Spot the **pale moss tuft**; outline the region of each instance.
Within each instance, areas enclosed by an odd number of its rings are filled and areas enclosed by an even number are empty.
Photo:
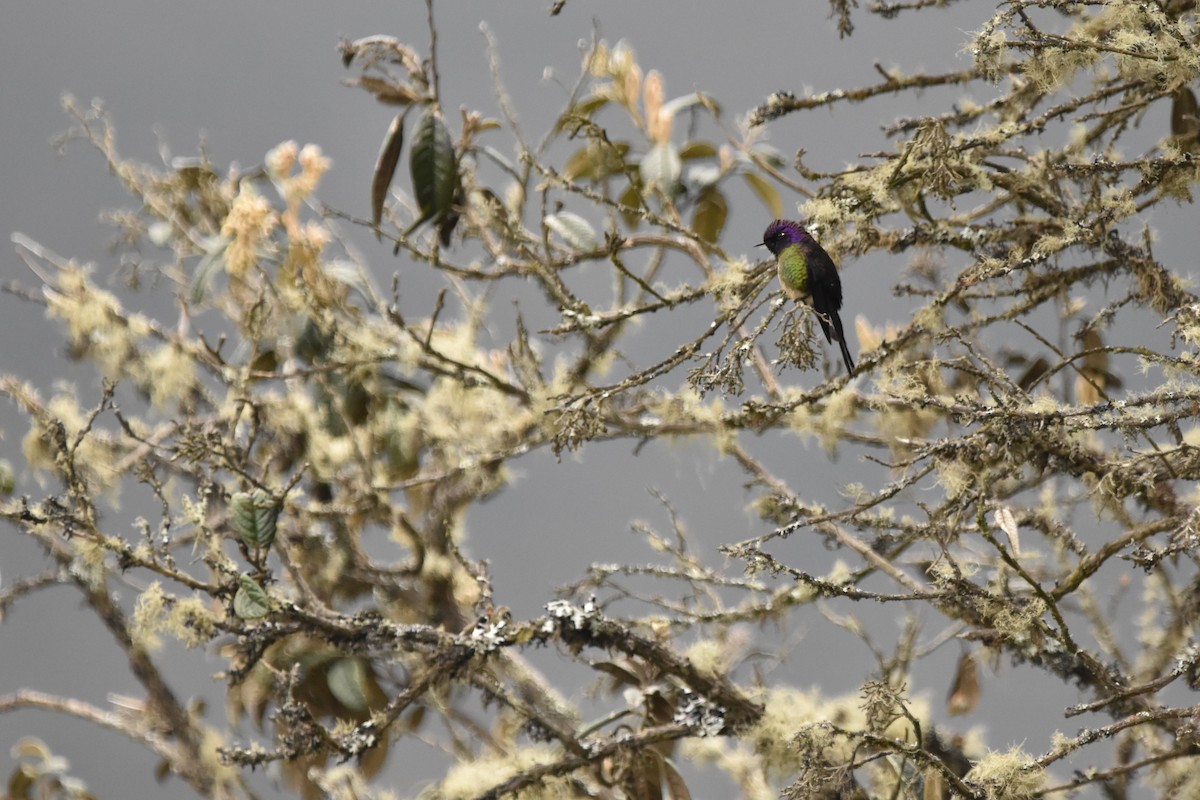
[[[901,327],[890,321],[881,326],[873,325],[865,315],[857,314],[855,318],[855,332],[859,343],[860,353],[866,353],[879,347],[889,341],[893,341],[900,335]]]
[[[1038,597],[1028,598],[1025,602],[1017,603],[1006,597],[996,597],[988,609],[993,627],[1007,638],[1022,641],[1029,641],[1031,628],[1046,613],[1046,604]]]
[[[225,256],[225,266],[230,275],[244,279],[257,264],[259,250],[268,240],[278,221],[270,203],[255,190],[251,182],[247,181],[242,184],[229,212],[222,224],[221,234],[230,239]]]
[[[830,453],[835,452],[846,428],[856,417],[858,402],[857,393],[848,382],[840,389],[829,396],[822,414],[822,420],[819,430],[825,450]]]
[[[942,459],[937,461],[937,483],[943,487],[948,500],[953,500],[974,487],[978,474],[972,465],[967,464],[955,459]]]
[[[422,577],[427,581],[435,582],[444,580],[452,577],[456,569],[456,563],[449,556],[427,552],[422,563]]]
[[[115,295],[99,288],[91,281],[86,270],[74,264],[59,271],[56,285],[45,292],[47,316],[65,321],[71,343],[76,350],[94,360],[106,378],[114,381],[123,377],[136,354],[137,337],[124,320],[124,309]]]
[[[180,498],[180,502],[183,507],[183,511],[179,516],[177,521],[186,525],[190,525],[199,528],[203,526],[207,517],[205,505],[203,502],[198,502],[189,495],[184,494]]]
[[[709,283],[709,292],[721,310],[727,313],[736,309],[742,301],[742,295],[749,277],[749,264],[743,259],[727,264],[725,269],[716,274]]]
[[[1127,218],[1137,213],[1137,204],[1133,193],[1123,187],[1107,187],[1102,194],[1102,207],[1113,215],[1113,220],[1119,220]]]
[[[1045,258],[1059,252],[1072,244],[1073,240],[1071,237],[1057,234],[1045,234],[1036,241],[1030,250],[1030,255],[1035,258]]]
[[[242,786],[244,779],[235,763],[225,757],[221,752],[229,746],[229,742],[216,726],[210,725],[200,725],[203,732],[199,750],[205,774],[212,777],[215,786],[225,788],[214,792],[214,796],[227,796],[233,794],[232,786]]]
[[[854,571],[849,564],[842,559],[837,559],[825,576],[825,580],[831,583],[840,585],[848,583],[852,578]]]
[[[1099,54],[1093,50],[1078,48],[1065,48],[1047,47],[1031,55],[1023,64],[1023,74],[1032,81],[1040,92],[1050,93],[1069,86],[1079,72],[1091,68],[1098,59]]]
[[[744,736],[762,760],[762,770],[771,781],[791,777],[810,766],[809,754],[803,753],[795,738],[802,733],[806,747],[819,749],[824,760],[831,763],[844,763],[854,756],[855,743],[846,737],[838,735],[823,723],[829,723],[849,731],[867,731],[867,720],[859,693],[824,699],[817,691],[806,692],[793,688],[769,689],[762,699],[765,714]],[[901,716],[885,730],[885,735],[910,742],[914,735],[909,721]],[[906,698],[906,708],[919,720],[929,720],[930,711],[929,700]]]
[[[451,576],[452,595],[457,606],[464,608],[475,607],[482,595],[482,588],[476,576],[465,570],[460,568],[455,570]]]
[[[154,559],[156,554],[148,541],[141,541],[132,549],[132,558],[136,561],[145,562],[149,562]]]
[[[927,305],[916,312],[913,322],[913,326],[928,332],[936,333],[945,329],[945,321],[944,310],[941,306],[931,305]]]
[[[134,607],[133,622],[130,633],[135,643],[149,653],[161,649],[162,643],[158,633],[162,630],[167,613],[167,606],[165,593],[160,581],[154,581],[139,595]]]
[[[509,755],[486,757],[471,761],[460,761],[450,769],[435,796],[443,800],[457,800],[476,797],[491,787],[498,786],[519,773],[538,766],[554,762],[560,755],[558,751],[547,746],[532,746],[519,749]],[[548,777],[543,780],[522,790],[520,797],[524,800],[551,800],[555,798],[572,796],[571,782],[568,778]]]
[[[965,777],[966,781],[982,788],[985,797],[989,800],[1023,800],[1034,797],[1045,783],[1045,770],[1036,764],[1035,759],[1016,746],[1005,752],[990,752],[977,762]]]
[[[1053,415],[1059,413],[1061,408],[1057,400],[1052,396],[1048,394],[1038,394],[1032,398],[1026,407],[1026,411],[1032,415]]]
[[[310,430],[311,437],[308,443],[307,452],[314,475],[324,479],[331,479],[337,475],[343,467],[355,462],[357,454],[353,441],[347,436],[331,436],[322,427],[316,427]]]
[[[289,176],[294,169],[298,153],[298,145],[293,139],[281,143],[266,153],[264,161],[268,171],[276,181],[280,181]]]
[[[1006,72],[1009,64],[1007,37],[1006,31],[999,27],[997,18],[992,18],[982,30],[973,37],[969,52],[973,56],[975,65],[988,80],[996,81]]]
[[[801,212],[811,230],[827,231],[842,227],[846,217],[846,211],[842,204],[835,200],[828,197],[819,197],[808,200],[801,208]]]
[[[190,648],[201,647],[209,643],[218,632],[216,621],[201,596],[193,596],[180,599],[167,596],[160,583],[155,581],[140,594],[136,603],[133,618],[132,634],[137,644],[150,651],[158,650],[162,643],[159,634],[168,633]]]
[[[805,405],[801,405],[796,407],[788,413],[787,418],[788,430],[801,436],[808,435],[815,435],[817,431],[817,427],[818,417],[811,413],[810,409]]]
[[[819,719],[819,711],[822,701],[819,692],[806,692],[790,687],[769,689],[763,699],[764,714],[745,735],[745,739],[749,742],[762,760],[764,770],[770,779],[778,779],[790,777],[805,767],[805,760],[792,741],[799,729]],[[826,732],[830,745],[834,745],[832,734]]]
[[[1067,747],[1070,751],[1077,749],[1074,739],[1060,731],[1056,730],[1052,734],[1050,746],[1052,750],[1060,750]]]
[[[718,642],[712,639],[704,639],[695,643],[687,649],[685,656],[702,675],[713,678],[726,674],[731,666],[728,662],[728,651]]]
[[[174,635],[186,646],[190,648],[202,647],[208,644],[218,633],[216,621],[206,604],[198,595],[178,599],[171,611],[167,622],[169,631]]]
[[[168,410],[173,404],[185,399],[197,386],[196,361],[192,356],[173,344],[167,343],[147,355],[144,364],[145,377],[144,384],[150,395],[152,403],[159,409]]]
[[[344,573],[349,557],[344,547],[326,548],[324,554],[324,559],[320,566],[319,578],[326,585],[335,586]]]
[[[75,557],[72,563],[72,568],[92,589],[100,589],[105,586],[107,574],[106,563],[111,550],[120,550],[123,546],[125,541],[114,538],[101,542],[81,537],[74,539],[75,547]]]
[[[1157,185],[1158,191],[1180,204],[1191,203],[1195,198],[1191,188],[1200,182],[1200,158],[1192,158],[1186,167],[1173,167],[1169,169],[1156,170],[1142,169],[1142,175],[1148,181],[1152,181]],[[1163,146],[1163,159],[1170,161],[1183,161],[1187,156],[1179,149],[1176,140],[1170,139]]]

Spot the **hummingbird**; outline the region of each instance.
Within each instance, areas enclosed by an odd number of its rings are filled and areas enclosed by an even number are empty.
[[[767,228],[758,246],[765,246],[776,258],[777,270],[785,295],[796,300],[809,298],[828,342],[838,341],[845,364],[850,374],[854,373],[854,363],[845,339],[843,327],[838,312],[842,305],[842,288],[837,268],[829,255],[814,239],[801,223],[789,220],[775,219]]]

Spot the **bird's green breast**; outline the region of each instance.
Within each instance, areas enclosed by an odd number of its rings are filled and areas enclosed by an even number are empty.
[[[780,252],[777,258],[777,269],[782,284],[786,292],[793,297],[800,297],[808,294],[809,265],[807,257],[802,248],[792,245]]]

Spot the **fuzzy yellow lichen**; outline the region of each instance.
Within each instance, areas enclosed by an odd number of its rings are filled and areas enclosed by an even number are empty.
[[[939,460],[937,466],[937,481],[944,489],[948,500],[952,500],[960,496],[975,485],[978,475],[973,465],[950,459]]]
[[[244,279],[257,264],[259,248],[263,246],[277,223],[277,219],[269,203],[259,195],[250,182],[244,182],[231,208],[222,225],[221,234],[229,238],[229,243],[225,256],[226,268],[230,275]]]
[[[715,274],[709,283],[708,290],[719,308],[724,312],[729,312],[737,308],[742,300],[742,294],[747,282],[749,271],[749,266],[747,262],[742,260],[728,264],[726,268]]]
[[[701,674],[710,677],[714,677],[726,674],[730,666],[726,658],[727,653],[720,643],[712,639],[704,639],[695,643],[686,651],[685,656]]]
[[[161,640],[158,634],[163,628],[167,607],[165,593],[160,582],[154,581],[139,595],[134,607],[133,622],[130,633],[135,643],[147,651],[153,652],[161,648]]]
[[[544,746],[534,746],[519,749],[509,755],[486,757],[471,761],[461,761],[449,771],[435,796],[442,800],[455,800],[477,796],[488,788],[500,785],[513,776],[532,768],[553,762],[559,755],[554,749]],[[539,800],[571,796],[570,783],[567,779],[548,777],[522,791],[520,796],[529,800]]]
[[[125,312],[116,296],[101,289],[92,282],[83,268],[72,265],[59,273],[57,284],[54,288],[46,291],[47,315],[66,322],[71,343],[79,352],[93,359],[100,367],[105,377],[115,381],[123,377],[136,352],[136,337],[124,321]]]
[[[848,760],[855,749],[855,743],[848,737],[839,736],[822,723],[827,722],[845,730],[862,731],[868,728],[860,694],[826,698],[818,692],[805,692],[791,687],[768,690],[763,700],[764,715],[748,732],[745,738],[762,760],[763,770],[772,781],[794,776],[810,763],[796,741],[797,734],[803,731],[806,747],[818,749],[826,761],[838,763]],[[909,721],[901,716],[888,726],[883,735],[903,740],[911,740],[914,735]],[[928,719],[930,711],[928,700],[922,698],[904,698],[905,706],[919,721]]]
[[[978,761],[964,779],[981,787],[989,800],[1021,800],[1032,797],[1043,786],[1045,779],[1045,770],[1036,764],[1033,758],[1015,746],[1006,752],[991,751]]]
[[[174,635],[189,648],[203,647],[208,644],[217,633],[216,622],[207,604],[198,595],[179,599],[171,610],[167,623],[167,630]]]
[[[196,362],[192,355],[169,343],[158,348],[146,356],[144,363],[144,384],[150,395],[152,403],[160,409],[169,409],[171,405],[186,398],[197,385]]]

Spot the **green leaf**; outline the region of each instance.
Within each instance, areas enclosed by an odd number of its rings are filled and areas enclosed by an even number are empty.
[[[189,303],[193,305],[201,303],[207,294],[210,285],[218,270],[224,267],[226,250],[231,241],[231,237],[221,236],[214,236],[203,242],[206,252],[198,264],[189,287],[188,296]]]
[[[276,534],[277,520],[280,508],[275,499],[262,490],[256,490],[253,495],[243,492],[235,493],[230,502],[230,512],[233,529],[248,546],[258,549],[270,548]]]
[[[701,141],[692,141],[684,144],[679,151],[679,156],[682,161],[708,158],[714,158],[719,154],[717,149],[712,143]]]
[[[672,191],[679,180],[682,170],[682,164],[679,154],[669,142],[662,142],[654,146],[642,160],[639,169],[644,184],[648,187],[656,185],[668,192]]]
[[[1196,96],[1192,90],[1182,86],[1174,93],[1171,110],[1171,133],[1179,138],[1196,137],[1200,132],[1200,104],[1198,104]]]
[[[234,597],[233,604],[234,613],[241,619],[256,619],[267,615],[270,611],[270,601],[266,592],[258,583],[248,576],[239,576],[239,587]]]
[[[581,177],[595,177],[595,167],[596,154],[591,146],[584,146],[569,157],[562,170],[562,175],[565,179],[573,181]]]
[[[783,218],[783,203],[778,189],[763,177],[755,173],[748,172],[743,174],[750,187],[757,195],[767,208],[774,218]]]
[[[626,168],[625,157],[631,147],[628,142],[619,141],[610,144],[591,142],[573,154],[567,161],[562,170],[563,177],[569,180],[586,179],[592,181],[597,181],[614,174],[623,173]]]
[[[577,250],[587,251],[594,250],[597,246],[597,236],[592,226],[580,215],[569,212],[561,212],[557,214],[548,215],[544,220],[547,227],[565,241],[568,245]]]
[[[331,694],[344,707],[355,712],[365,712],[369,707],[368,673],[360,658],[348,657],[339,659],[332,663],[327,672],[326,681]]]
[[[429,107],[417,124],[410,153],[410,168],[415,198],[420,212],[419,218],[413,223],[408,232],[414,229],[421,223],[432,218],[440,218],[450,211],[458,183],[458,175],[453,142],[440,112],[436,107]]]
[[[719,189],[714,186],[710,186],[702,191],[698,200],[691,228],[704,240],[714,244],[719,238],[726,221],[728,210],[726,199]]]
[[[682,776],[670,758],[664,757],[662,761],[663,773],[663,779],[667,789],[667,797],[671,800],[691,800],[692,796]]]
[[[404,122],[407,111],[397,115],[392,122],[386,135],[377,158],[371,186],[371,198],[372,220],[378,239],[380,235],[379,228],[388,191],[394,176],[403,145],[404,135]]]
[[[624,208],[641,210],[644,206],[641,190],[637,184],[631,181],[620,197],[619,202]],[[629,211],[621,210],[621,214],[624,221],[631,229],[637,229],[642,218],[636,213]]]
[[[596,111],[608,104],[609,98],[602,95],[593,95],[579,101],[567,109],[559,118],[555,126],[556,132],[572,128],[582,120],[590,120]]]
[[[12,494],[15,488],[15,471],[11,462],[7,459],[0,459],[0,494],[7,496]]]

